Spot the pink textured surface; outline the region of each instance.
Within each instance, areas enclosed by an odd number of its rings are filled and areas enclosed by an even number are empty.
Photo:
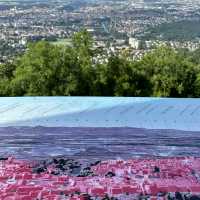
[[[93,197],[97,196],[102,198],[106,195],[120,199],[128,199],[132,200],[134,196],[141,195],[149,195],[153,198],[160,192],[189,192],[193,194],[200,194],[200,158],[186,157],[180,158],[145,159],[119,160],[113,160],[103,161],[90,169],[94,172],[95,176],[80,177],[64,175],[50,175],[54,167],[52,164],[44,173],[37,174],[32,172],[33,162],[18,160],[11,158],[4,161],[0,161],[0,200],[34,200],[38,199],[59,200],[63,199],[76,200],[86,199],[81,194],[86,193]],[[115,174],[114,176],[110,177],[105,176],[109,172]],[[155,172],[155,167],[159,167],[159,172]]]

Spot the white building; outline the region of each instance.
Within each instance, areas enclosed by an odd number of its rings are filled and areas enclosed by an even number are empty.
[[[129,44],[132,48],[137,49],[139,48],[139,43],[140,41],[138,39],[134,38],[129,38]]]

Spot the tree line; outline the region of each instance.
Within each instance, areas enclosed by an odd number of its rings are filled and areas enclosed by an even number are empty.
[[[122,54],[116,55],[112,55],[107,58],[107,62],[102,63],[98,62],[94,62],[96,52],[93,48],[93,42],[87,31],[83,30],[72,37],[72,45],[68,46],[57,46],[45,41],[29,44],[27,51],[22,55],[18,57],[12,62],[0,65],[0,96],[91,96],[148,96],[171,97],[200,97],[200,48],[194,52],[190,52],[186,50],[173,49],[167,46],[159,47],[143,56],[141,60],[137,61],[130,60],[128,57]]]

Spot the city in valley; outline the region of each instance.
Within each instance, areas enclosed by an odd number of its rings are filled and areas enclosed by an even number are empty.
[[[200,11],[200,0],[0,0],[0,200],[200,200]]]
[[[46,40],[58,45],[70,45],[70,39],[72,35],[82,29],[86,29],[93,37],[95,43],[94,48],[100,49],[103,53],[100,59],[112,54],[125,51],[130,52],[130,59],[139,59],[148,51],[159,45],[168,44],[175,48],[186,48],[192,51],[199,47],[200,39],[200,2],[197,0],[127,0],[76,0],[66,1],[62,0],[54,1],[49,0],[27,1],[20,0],[12,1],[0,0],[0,63],[10,60],[15,56],[24,52],[27,48],[28,43],[42,40]]]

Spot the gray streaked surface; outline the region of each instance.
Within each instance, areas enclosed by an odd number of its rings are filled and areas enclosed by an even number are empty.
[[[194,132],[176,131],[168,130],[153,130],[129,128],[62,128],[54,127],[56,128],[38,127],[33,128],[29,127],[21,127],[16,128],[12,127],[0,128],[0,156],[11,155],[20,158],[26,158],[31,159],[46,158],[50,156],[56,156],[63,155],[63,156],[87,159],[105,159],[124,158],[154,156],[200,156],[200,132]]]

